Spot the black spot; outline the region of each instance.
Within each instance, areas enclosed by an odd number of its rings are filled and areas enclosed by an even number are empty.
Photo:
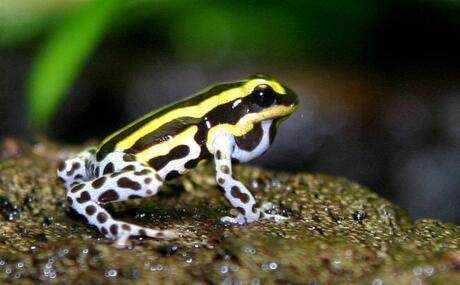
[[[81,164],[80,166],[80,163],[76,162],[75,161],[72,165],[71,169],[67,172],[67,176],[72,176],[77,169],[80,168]]]
[[[118,231],[118,226],[116,224],[112,224],[110,227],[110,232],[115,236],[117,235]]]
[[[236,208],[241,214],[245,215],[246,213],[245,209],[241,207],[236,207]]]
[[[58,169],[61,173],[66,167],[66,163],[64,161],[60,161],[58,165]]]
[[[216,151],[216,156],[218,160],[222,160],[223,158],[222,152],[219,150]]]
[[[117,173],[113,173],[109,176],[112,178],[114,178],[123,174],[123,172],[115,172]]]
[[[103,174],[113,173],[114,171],[114,166],[112,162],[109,163],[104,167]]]
[[[74,204],[73,203],[73,199],[71,197],[67,197],[67,203],[70,205]]]
[[[236,186],[233,186],[231,189],[231,195],[236,198],[241,200],[242,203],[246,203],[249,202],[249,198],[250,199],[248,194],[241,192],[240,188]]]
[[[93,188],[97,189],[101,187],[102,187],[106,180],[106,177],[102,176],[104,177],[101,177],[93,181],[91,185],[92,185]]]
[[[274,143],[273,142],[275,138],[277,131],[277,121],[279,121],[275,119],[270,126],[269,131],[269,143],[270,145]]]
[[[184,165],[185,168],[190,169],[195,168],[198,164],[200,161],[200,159],[191,159],[193,160],[188,160]]]
[[[171,171],[166,175],[165,180],[171,180],[181,175],[180,174],[178,171],[174,170],[172,171]]]
[[[119,199],[119,195],[118,194],[115,190],[111,189],[104,192],[100,195],[98,199],[100,203],[105,203],[117,200]]]
[[[152,179],[150,178],[145,178],[144,181],[145,184],[150,184],[152,181]]]
[[[122,188],[128,188],[136,191],[141,189],[142,186],[137,182],[130,179],[126,177],[122,177],[124,178],[120,178],[117,182],[117,185]]]
[[[128,165],[126,166],[121,170],[126,171],[131,171],[135,170],[135,166],[133,165]]]
[[[225,179],[221,178],[217,178],[219,179],[217,180],[219,185],[221,185],[225,183]]]
[[[134,175],[140,176],[149,174],[150,172],[151,174],[151,170],[147,169],[143,169],[143,170],[136,172],[134,172]]]
[[[75,193],[79,191],[84,188],[85,184],[81,183],[83,184],[79,184],[71,189],[71,193]]]
[[[142,198],[142,196],[131,194],[133,195],[129,195],[128,198],[129,199],[133,199]]]
[[[100,229],[103,234],[106,235],[108,234],[108,230],[104,227],[100,227],[102,228]]]
[[[96,177],[98,177],[100,173],[100,168],[98,167],[96,167],[94,173]]]
[[[190,148],[188,146],[184,145],[179,145],[170,150],[166,155],[154,157],[148,162],[150,166],[151,166],[157,171],[161,169],[169,163],[170,161],[186,157],[190,152]]]
[[[76,199],[78,203],[84,203],[90,200],[91,198],[90,194],[88,193],[90,192],[84,191],[80,194],[80,197]]]
[[[230,170],[228,166],[226,165],[222,165],[220,168],[223,173],[225,174],[229,174],[230,172]]]
[[[122,229],[126,231],[131,231],[131,227],[127,224],[122,224]]]
[[[96,211],[96,207],[92,205],[88,206],[85,209],[86,213],[89,215],[93,215]]]
[[[97,219],[99,222],[100,223],[104,223],[106,222],[108,218],[107,214],[106,214],[102,212],[100,212],[99,214],[98,212]]]
[[[155,177],[158,181],[162,181],[162,180],[161,176],[157,173],[156,172]]]

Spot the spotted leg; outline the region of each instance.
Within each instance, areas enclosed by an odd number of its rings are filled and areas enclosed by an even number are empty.
[[[149,167],[137,161],[132,157],[125,165],[124,169],[114,169],[114,173],[106,173],[99,177],[89,181],[85,181],[70,187],[67,196],[67,200],[70,206],[80,214],[87,218],[88,222],[98,228],[107,238],[116,239],[118,244],[123,245],[126,240],[132,236],[144,236],[156,238],[171,238],[175,237],[175,232],[168,230],[155,230],[116,220],[100,205],[107,204],[107,203],[151,196],[156,194],[158,189],[162,183],[160,176],[156,175],[155,171]],[[117,160],[116,156],[120,154],[111,154],[110,161],[117,161],[117,165],[122,165],[121,158]],[[59,169],[57,174],[68,173],[64,171],[71,168],[74,161],[70,163],[66,163],[66,169],[61,171]],[[114,167],[109,162],[104,168]]]
[[[238,210],[240,214],[235,217],[226,216],[220,219],[225,222],[241,224],[254,222],[260,219],[272,219],[276,221],[280,221],[287,218],[279,215],[265,213],[262,209],[257,208],[255,198],[251,193],[244,185],[244,184],[232,177],[231,155],[234,147],[234,139],[229,135],[220,135],[215,138],[213,144],[217,183],[223,188],[225,196],[234,208]]]

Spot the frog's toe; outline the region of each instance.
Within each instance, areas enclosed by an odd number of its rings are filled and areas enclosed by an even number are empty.
[[[263,212],[261,212],[260,218],[263,219],[274,221],[276,222],[276,223],[285,221],[286,220],[290,218],[281,215],[275,214],[270,214]]]
[[[245,217],[241,214],[239,214],[235,217],[229,216],[225,216],[220,219],[222,223],[241,224],[239,225],[247,223]]]

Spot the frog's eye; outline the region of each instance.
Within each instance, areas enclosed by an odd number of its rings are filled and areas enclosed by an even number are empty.
[[[255,103],[261,107],[267,107],[273,104],[275,100],[275,93],[274,91],[269,85],[265,84],[261,84],[256,86],[253,90],[251,94],[251,96],[255,102]]]

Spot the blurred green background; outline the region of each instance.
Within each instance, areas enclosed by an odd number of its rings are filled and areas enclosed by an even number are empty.
[[[0,133],[2,137],[13,136],[31,138],[36,134],[43,134],[57,141],[80,144],[92,139],[99,139],[150,110],[194,93],[213,83],[242,78],[261,72],[270,74],[295,90],[301,98],[301,107],[282,127],[275,144],[269,153],[255,163],[284,170],[304,170],[348,177],[370,186],[376,191],[401,205],[415,217],[433,217],[460,223],[459,195],[460,181],[460,55],[460,0],[427,0],[375,1],[371,0],[327,1],[178,1],[22,0],[0,0]]]

